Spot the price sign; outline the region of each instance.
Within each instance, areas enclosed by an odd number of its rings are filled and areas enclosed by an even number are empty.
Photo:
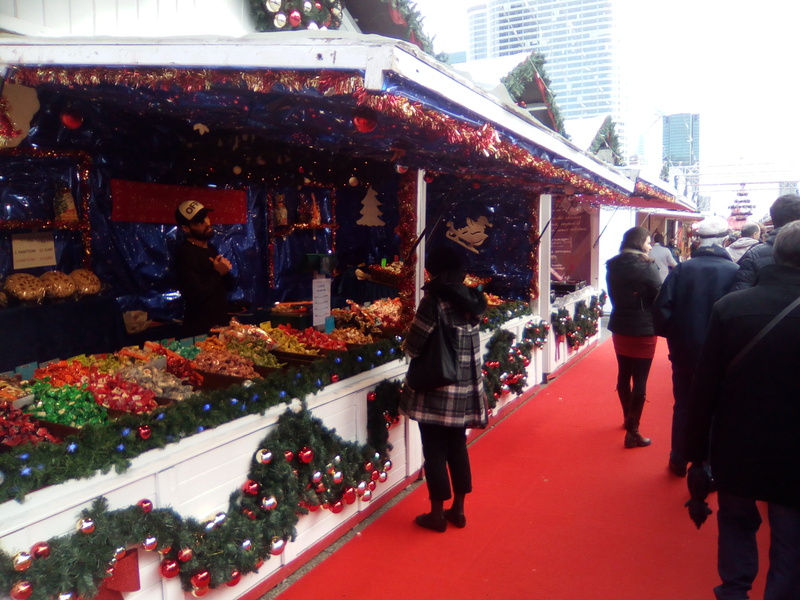
[[[13,268],[16,270],[35,267],[52,266],[57,265],[53,232],[44,232],[40,233],[17,234],[11,236],[12,240]]]
[[[331,279],[327,278],[312,279],[312,325],[315,327],[324,326],[326,318],[330,315],[331,307]]]

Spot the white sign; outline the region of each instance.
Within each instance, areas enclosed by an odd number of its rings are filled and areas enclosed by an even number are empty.
[[[330,316],[331,308],[331,279],[327,278],[312,279],[312,323],[314,327],[324,326],[326,317]]]
[[[45,232],[41,233],[17,234],[11,236],[12,240],[13,266],[15,270],[34,267],[53,266],[57,265],[53,232]]]

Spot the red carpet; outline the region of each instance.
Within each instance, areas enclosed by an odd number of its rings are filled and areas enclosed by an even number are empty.
[[[667,472],[672,400],[670,370],[665,343],[661,339],[650,378],[641,431],[654,441],[649,448],[624,450],[621,412],[614,388],[616,366],[611,341],[599,345],[470,446],[475,490],[467,499],[467,528],[460,530],[452,527],[442,534],[423,530],[412,523],[414,516],[427,510],[427,493],[423,484],[281,594],[279,600],[376,598],[382,600],[432,599],[665,600],[713,599],[712,589],[718,582],[716,571],[716,518],[713,514],[698,532],[683,505],[688,497],[685,480]],[[762,568],[751,598],[762,598],[766,567],[766,523],[761,529]],[[709,501],[716,514],[715,496]]]

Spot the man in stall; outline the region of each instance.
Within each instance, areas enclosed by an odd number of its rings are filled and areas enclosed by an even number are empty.
[[[215,234],[208,214],[212,211],[193,199],[179,203],[175,213],[175,220],[186,236],[184,242],[177,248],[174,264],[178,280],[178,286],[185,305],[184,317],[182,330],[185,337],[206,333],[213,327],[227,325],[229,321],[228,294],[235,286],[235,280],[231,271],[232,265],[228,259],[219,254],[215,246],[209,242]]]

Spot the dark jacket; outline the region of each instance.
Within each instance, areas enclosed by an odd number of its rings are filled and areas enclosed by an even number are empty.
[[[775,228],[768,235],[764,243],[758,244],[754,246],[743,255],[738,261],[739,269],[736,279],[731,291],[736,291],[746,289],[755,285],[759,271],[765,266],[774,263],[773,254],[773,247],[775,239],[781,228]]]
[[[229,321],[227,292],[234,288],[235,282],[233,275],[229,273],[223,277],[213,267],[211,260],[218,255],[217,249],[210,243],[207,249],[199,247],[186,240],[176,249],[175,266],[179,289],[185,305],[183,328],[183,335],[194,335],[206,333],[214,326],[228,325]]]
[[[698,248],[693,252],[691,259],[680,264],[670,272],[663,284],[653,306],[653,315],[656,334],[667,338],[671,361],[688,365],[696,364],[714,303],[731,290],[738,268],[724,248],[715,245]]]
[[[654,335],[651,307],[661,285],[661,279],[655,263],[642,253],[623,252],[606,262],[607,289],[612,305],[608,328],[614,333],[629,336],[650,336]]]
[[[488,403],[482,379],[482,353],[479,334],[480,314],[486,310],[487,302],[484,294],[463,284],[464,273],[454,276],[448,273],[436,277],[423,288],[426,292],[420,302],[414,319],[404,342],[404,350],[412,358],[420,355],[435,324],[437,303],[444,323],[457,328],[457,351],[459,359],[459,381],[454,384],[427,391],[415,391],[406,385],[402,394],[400,408],[408,417],[422,423],[454,427],[485,427],[488,422]]]
[[[800,509],[800,357],[800,308],[795,310],[775,327],[727,373],[728,366],[734,356],[775,316],[800,295],[800,270],[780,265],[768,265],[762,269],[756,287],[726,295],[714,307],[692,387],[688,430],[686,438],[686,457],[692,461],[703,461],[709,456],[714,477],[721,491]]]

